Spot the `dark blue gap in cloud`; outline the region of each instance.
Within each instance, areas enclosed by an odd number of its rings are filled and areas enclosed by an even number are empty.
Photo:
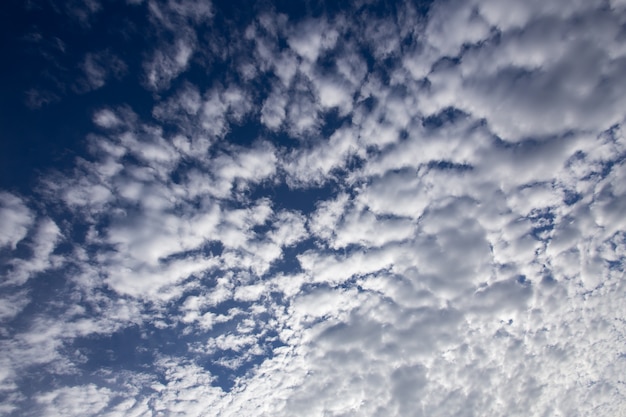
[[[316,188],[292,188],[282,182],[278,186],[273,184],[260,186],[253,191],[250,197],[253,199],[268,197],[273,203],[274,210],[277,211],[282,209],[299,211],[306,215],[314,211],[317,204],[330,198],[336,193],[336,188],[332,185]]]
[[[564,190],[564,195],[563,202],[568,206],[570,206],[581,200],[583,196],[581,194],[571,190]]]
[[[435,114],[431,115],[423,119],[422,124],[425,128],[431,130],[435,130],[449,124],[454,124],[459,121],[466,118],[467,114],[461,110],[453,107],[448,107]]]
[[[302,271],[299,261],[297,260],[296,256],[303,253],[308,250],[314,249],[315,247],[312,239],[307,239],[291,247],[283,247],[283,256],[279,259],[272,263],[271,267],[266,275],[271,277],[281,273],[286,274],[295,274]]]
[[[443,171],[453,171],[462,172],[469,171],[473,170],[473,166],[469,164],[456,163],[451,161],[443,160],[436,161],[432,160],[427,163],[427,166],[429,169]]]
[[[536,239],[542,241],[548,238],[546,234],[550,232],[554,229],[556,216],[550,209],[535,209],[526,217],[532,222],[533,226],[531,230],[531,235]]]
[[[102,369],[140,371],[151,367],[157,354],[168,354],[185,353],[185,349],[181,349],[174,331],[167,329],[150,329],[142,330],[137,325],[125,328],[109,335],[95,335],[88,337],[74,339],[71,344],[67,346],[67,350],[77,351],[86,357],[87,361],[80,367],[87,372],[92,372]]]
[[[624,271],[624,259],[619,259],[621,260],[610,261],[612,260],[606,261],[610,270],[623,271]]]
[[[228,143],[246,146],[250,145],[261,138],[261,133],[263,130],[263,126],[258,121],[256,117],[250,117],[241,124],[232,123],[229,125],[230,129],[224,140]]]
[[[334,132],[343,126],[350,124],[351,120],[351,115],[341,116],[338,109],[332,109],[323,115],[323,123],[320,130],[322,140],[326,140],[330,138]]]
[[[552,287],[556,285],[557,283],[556,279],[554,277],[551,273],[547,272],[545,272],[541,280],[541,284],[546,287]]]
[[[212,257],[217,257],[221,255],[224,250],[224,247],[221,241],[214,240],[210,240],[210,236],[205,237],[207,240],[200,247],[189,250],[171,254],[164,258],[160,258],[160,264],[168,264],[177,260],[182,260],[197,256]]]

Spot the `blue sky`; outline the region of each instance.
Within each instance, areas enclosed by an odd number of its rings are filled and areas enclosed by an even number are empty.
[[[620,415],[626,408],[625,370],[626,142],[623,131],[626,103],[626,3],[621,0],[488,0],[413,2],[218,2],[182,0],[11,0],[0,13],[0,42],[4,65],[0,69],[0,407],[1,416],[482,416],[486,415],[563,416]]]

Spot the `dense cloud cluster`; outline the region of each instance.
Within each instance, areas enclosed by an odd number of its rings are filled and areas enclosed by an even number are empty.
[[[33,195],[0,191],[0,322],[0,415],[83,416],[426,416],[539,415],[564,416],[619,415],[626,407],[626,316],[624,266],[626,254],[626,141],[623,130],[626,104],[626,4],[622,1],[435,0],[432,4],[356,2],[341,11],[310,4],[306,15],[295,15],[269,4],[257,8],[247,21],[232,22],[220,15],[221,5],[182,0],[129,1],[123,7],[146,16],[153,41],[143,52],[136,82],[153,95],[149,111],[123,103],[101,102],[92,116],[92,132],[85,139],[89,151],[70,166],[43,174]],[[123,52],[104,48],[83,56],[75,90],[84,95],[132,74]],[[63,12],[83,23],[85,32],[109,4],[84,0]]]

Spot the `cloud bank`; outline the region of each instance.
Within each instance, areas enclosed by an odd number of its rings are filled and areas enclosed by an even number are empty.
[[[124,5],[147,17],[150,43],[137,66],[124,64],[122,51],[98,49],[81,60],[83,92],[106,89],[110,77],[131,78],[151,94],[150,109],[100,100],[94,107],[85,152],[73,164],[43,173],[33,193],[0,192],[1,329],[0,413],[4,415],[79,416],[254,416],[619,415],[626,407],[624,338],[626,333],[624,261],[626,254],[626,141],[623,130],[626,7],[618,1],[435,1],[430,4],[357,2],[339,10],[321,4],[301,14],[274,6],[260,7],[236,21],[221,4],[152,0]],[[76,6],[83,22],[95,19],[110,5],[93,0]]]

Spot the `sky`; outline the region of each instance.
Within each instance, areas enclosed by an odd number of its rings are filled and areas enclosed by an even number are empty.
[[[248,1],[139,0],[8,0],[0,10],[0,305],[0,416],[270,416],[274,417],[565,416],[626,416],[626,137],[626,1],[618,0]]]

